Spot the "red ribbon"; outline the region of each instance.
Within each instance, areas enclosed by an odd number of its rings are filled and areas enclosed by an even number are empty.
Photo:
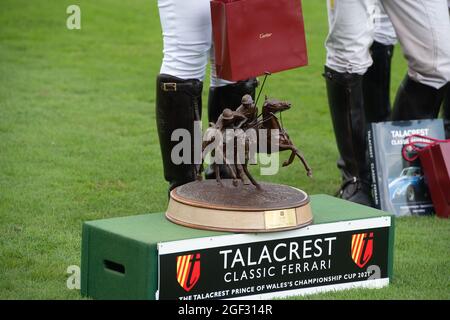
[[[407,137],[407,144],[404,145],[402,149],[402,155],[405,160],[411,162],[415,160],[419,157],[419,152],[431,148],[431,147],[440,143],[450,143],[450,139],[446,140],[443,140],[425,136],[417,134],[414,134]],[[417,151],[413,156],[408,156],[407,152],[408,147],[410,151]],[[420,138],[422,141],[412,141],[413,138]],[[427,139],[429,141],[423,141]],[[423,144],[425,146],[419,146]]]

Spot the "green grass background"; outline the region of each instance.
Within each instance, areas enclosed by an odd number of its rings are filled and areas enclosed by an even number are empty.
[[[88,220],[163,211],[166,206],[166,184],[163,178],[159,147],[155,128],[154,87],[162,56],[162,40],[156,0],[77,0],[0,0],[0,299],[79,299],[79,291],[66,289],[67,266],[80,264],[81,222]],[[339,186],[339,174],[335,166],[337,151],[327,104],[324,82],[321,75],[325,58],[324,42],[327,28],[325,1],[303,0],[310,65],[306,67],[273,75],[267,82],[265,92],[276,98],[292,101],[293,108],[284,115],[284,123],[294,141],[303,151],[314,170],[314,179],[308,179],[299,161],[274,176],[260,178],[300,187],[311,194],[322,193],[333,194]],[[309,296],[315,299],[450,299],[450,221],[434,218],[412,217],[398,219],[395,244],[394,281],[388,288],[376,290],[357,290]],[[71,4],[79,4],[82,12],[82,30],[66,29],[66,7]],[[392,82],[393,95],[407,67],[398,47],[394,56]],[[206,102],[208,82],[206,78],[204,96]]]

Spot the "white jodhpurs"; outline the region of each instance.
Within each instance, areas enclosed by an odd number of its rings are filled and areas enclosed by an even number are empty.
[[[393,26],[388,16],[383,7],[379,1],[377,1],[375,6],[374,17],[373,16],[374,22],[374,34],[373,38],[375,41],[384,45],[395,45],[397,42],[397,37]]]
[[[163,37],[163,58],[160,73],[166,74],[185,79],[197,79],[203,81],[205,76],[208,59],[211,58],[211,86],[222,86],[233,82],[217,78],[215,70],[214,57],[214,53],[212,47],[212,31],[210,9],[210,0],[158,0],[158,5]]]
[[[408,74],[413,80],[438,89],[450,81],[450,22],[446,0],[380,0],[393,25],[404,54],[408,62]],[[326,41],[327,55],[326,65],[337,72],[363,74],[372,63],[369,48],[374,38],[373,14],[377,0],[328,0],[329,26],[329,34]]]

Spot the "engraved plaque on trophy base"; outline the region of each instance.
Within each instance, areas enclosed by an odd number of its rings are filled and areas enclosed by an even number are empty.
[[[234,232],[270,232],[294,229],[311,224],[313,219],[308,195],[303,191],[289,186],[269,183],[260,183],[261,190],[252,185],[244,185],[241,181],[237,187],[232,184],[232,180],[222,180],[222,186],[214,180],[195,181],[178,187],[171,191],[169,204],[165,216],[172,222],[189,227],[201,229]]]

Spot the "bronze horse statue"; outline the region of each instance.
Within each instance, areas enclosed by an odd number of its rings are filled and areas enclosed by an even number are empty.
[[[312,177],[312,171],[301,152],[294,144],[286,131],[281,125],[279,120],[275,114],[287,110],[291,108],[291,103],[268,98],[266,96],[261,113],[262,119],[257,129],[267,129],[267,137],[268,150],[271,150],[270,145],[272,140],[271,137],[271,130],[279,130],[279,137],[277,140],[277,148],[279,152],[283,151],[290,150],[291,154],[289,158],[283,162],[282,166],[284,167],[290,165],[297,156],[304,166],[308,176]]]
[[[312,171],[302,154],[292,141],[286,131],[282,126],[276,114],[289,109],[292,105],[288,102],[271,99],[266,97],[261,112],[253,121],[245,123],[240,128],[245,137],[251,129],[256,131],[257,145],[257,152],[262,152],[270,154],[271,150],[284,151],[288,150],[292,152],[289,158],[283,162],[282,167],[292,164],[296,156],[299,158],[306,170],[308,177],[312,177]],[[244,181],[244,174],[250,181],[254,185],[258,188],[261,188],[256,181],[250,174],[247,167],[248,166],[249,156],[248,154],[250,141],[247,137],[244,138],[245,162],[241,164],[231,164],[223,161],[224,165],[229,168],[233,179],[233,185],[237,186],[237,180],[240,179]],[[202,146],[202,164],[197,176],[201,177],[206,147],[215,141],[215,137],[212,133],[212,129],[214,128],[214,124],[210,124],[212,125],[206,130]],[[221,179],[218,165],[214,162],[213,165],[217,182],[221,184]],[[223,148],[218,150],[222,157],[226,152],[226,144],[223,144]],[[261,148],[260,138],[264,138],[266,143],[267,148]],[[234,143],[235,152],[237,147],[238,143]],[[273,141],[277,144],[275,146],[271,145]],[[274,132],[277,132],[277,136],[273,137]]]

